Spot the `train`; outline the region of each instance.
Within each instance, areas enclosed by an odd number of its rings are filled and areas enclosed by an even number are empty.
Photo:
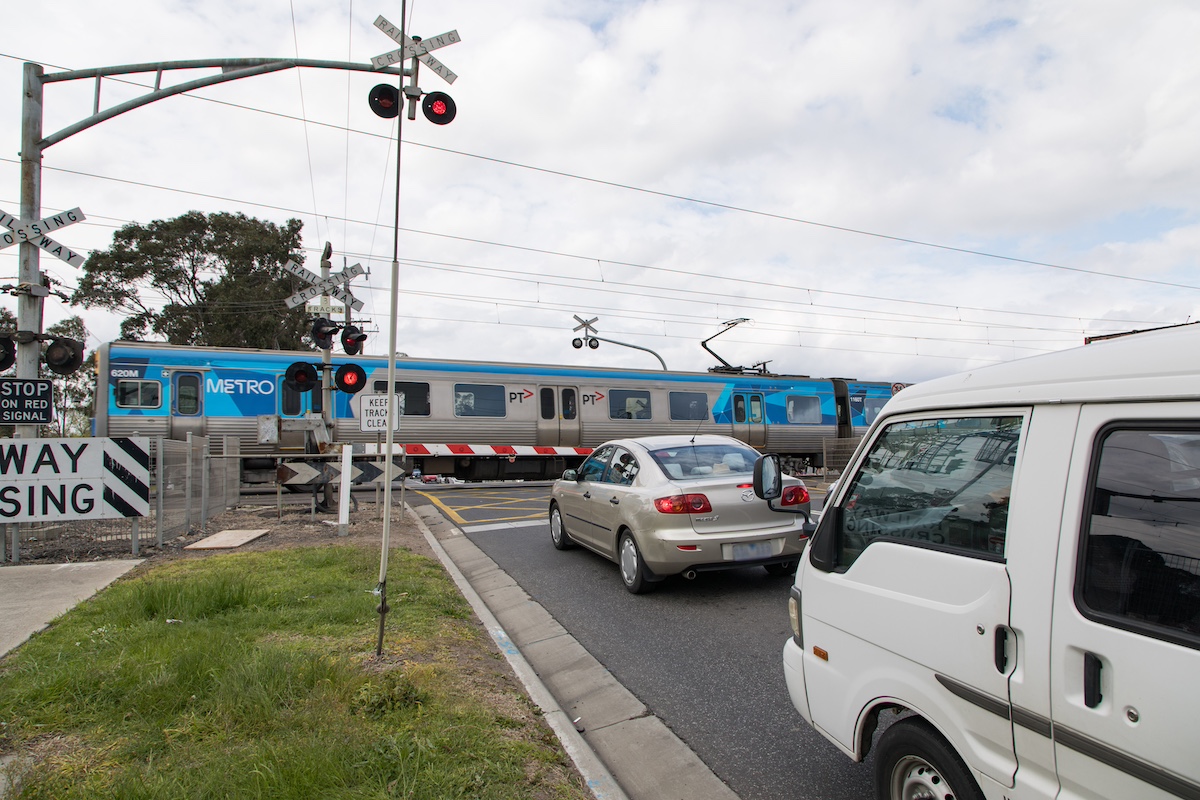
[[[578,465],[595,447],[608,439],[659,434],[719,433],[733,436],[757,449],[780,454],[794,473],[822,466],[828,439],[858,439],[902,384],[773,374],[764,370],[692,372],[397,357],[393,390],[403,410],[393,442],[404,445],[408,470],[466,481],[551,479]],[[302,362],[321,367],[321,353],[115,341],[98,347],[94,435],[185,438],[189,435],[238,438],[245,483],[274,482],[277,463],[292,453],[314,452],[312,438],[297,421],[319,419],[326,399],[323,391],[299,391],[287,368]],[[358,364],[366,377],[360,392],[332,391],[332,441],[365,445],[382,443],[385,433],[359,413],[387,396],[387,357],[331,355],[332,369]],[[263,433],[275,429],[279,438]]]

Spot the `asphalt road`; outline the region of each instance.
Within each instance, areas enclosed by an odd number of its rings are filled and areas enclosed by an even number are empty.
[[[783,677],[781,651],[789,632],[786,605],[791,578],[770,578],[761,567],[701,575],[693,582],[674,577],[647,595],[633,596],[622,587],[616,565],[580,548],[557,552],[550,543],[548,526],[541,522],[549,487],[528,487],[509,491],[507,501],[493,490],[476,497],[473,489],[435,495],[471,539],[700,756],[744,800],[858,800],[871,797],[869,766],[854,764],[804,723],[790,703]],[[505,527],[478,529],[476,524],[503,519]]]

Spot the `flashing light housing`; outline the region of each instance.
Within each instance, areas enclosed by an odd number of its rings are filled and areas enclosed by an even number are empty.
[[[353,325],[347,325],[342,330],[340,338],[344,351],[347,355],[356,355],[360,353],[367,336],[361,329]]]
[[[84,343],[72,339],[62,338],[57,338],[52,340],[45,350],[44,357],[46,365],[52,372],[62,375],[68,375],[77,371],[84,361]]]
[[[13,338],[9,335],[0,336],[0,371],[6,370],[14,364],[16,359],[16,344]]]
[[[367,380],[365,370],[357,364],[346,364],[339,367],[336,371],[334,377],[335,386],[339,391],[354,394],[365,388]]]
[[[428,120],[436,124],[443,125],[450,123],[456,117],[456,104],[448,94],[438,91],[427,93],[422,101],[422,112]]]
[[[368,100],[370,108],[376,115],[386,119],[392,119],[399,115],[401,107],[400,93],[397,87],[387,84],[378,84],[370,91]]]
[[[326,350],[330,350],[333,345],[333,335],[338,332],[339,326],[324,317],[318,317],[313,322],[311,333],[311,338],[314,344],[321,349]]]
[[[285,373],[285,385],[291,390],[302,393],[311,391],[318,386],[319,380],[318,373],[312,364],[305,362],[293,362],[287,369]]]

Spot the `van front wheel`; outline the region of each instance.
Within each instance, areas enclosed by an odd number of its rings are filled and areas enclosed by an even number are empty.
[[[923,720],[912,718],[895,722],[881,737],[875,763],[875,795],[878,800],[904,800],[917,797],[935,800],[984,800],[984,796],[962,760],[945,739]]]

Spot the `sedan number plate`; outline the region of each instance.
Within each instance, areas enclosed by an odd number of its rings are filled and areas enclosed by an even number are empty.
[[[737,543],[732,545],[732,554],[733,560],[739,561],[746,560],[751,560],[770,557],[774,554],[773,540],[744,543]]]

